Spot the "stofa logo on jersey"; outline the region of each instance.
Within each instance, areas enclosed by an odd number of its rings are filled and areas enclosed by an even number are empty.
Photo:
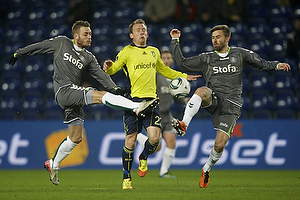
[[[83,67],[83,64],[82,64],[80,59],[75,59],[72,55],[68,53],[64,53],[63,60],[69,61],[71,63],[80,69],[84,68]]]
[[[211,69],[213,69],[213,73],[215,74],[224,73],[230,73],[239,71],[237,66],[236,68],[235,64],[237,63],[238,59],[236,57],[232,56],[233,57],[220,58],[221,63],[226,64],[228,65],[226,66],[215,66]],[[229,63],[228,61],[229,59]],[[225,62],[222,62],[223,61]]]
[[[238,71],[236,66],[234,66],[230,64],[229,64],[226,66],[222,67],[218,66],[214,66],[213,68],[213,72],[214,74],[225,73],[229,73]]]

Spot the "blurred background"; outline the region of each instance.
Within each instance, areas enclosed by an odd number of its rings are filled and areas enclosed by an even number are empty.
[[[147,44],[162,49],[169,48],[170,40],[169,32],[173,27],[182,30],[181,45],[185,57],[193,56],[206,51],[212,51],[210,29],[217,24],[227,24],[230,28],[232,35],[229,45],[251,49],[267,60],[276,60],[289,63],[292,69],[289,73],[277,71],[267,72],[256,71],[246,67],[244,71],[243,88],[243,97],[244,105],[241,119],[300,119],[300,108],[299,104],[300,92],[300,3],[296,0],[168,0],[62,0],[58,1],[42,0],[1,0],[0,11],[0,80],[1,90],[0,97],[1,103],[0,120],[36,120],[63,119],[63,111],[54,101],[52,81],[53,70],[52,55],[40,55],[20,58],[14,66],[8,66],[9,57],[19,48],[29,44],[60,35],[65,35],[72,38],[71,27],[74,21],[80,19],[90,21],[93,34],[92,46],[87,49],[96,55],[101,66],[106,59],[114,60],[117,53],[131,41],[128,35],[128,25],[137,18],[143,18],[148,26],[149,37]],[[113,110],[103,105],[96,105],[85,108],[85,119],[97,120],[102,119],[121,119],[122,111]],[[111,77],[121,87],[125,87],[126,83],[123,72],[121,71]],[[182,117],[183,109],[181,105],[173,104],[172,111],[175,117]],[[202,109],[195,117],[199,119],[209,119],[210,115]],[[205,84],[203,80],[192,82],[192,93],[196,88]],[[88,78],[82,79],[89,82]],[[175,64],[174,68],[179,69]]]

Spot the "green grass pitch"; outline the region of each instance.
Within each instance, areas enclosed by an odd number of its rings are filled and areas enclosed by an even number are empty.
[[[178,177],[175,179],[163,179],[158,177],[158,170],[149,170],[146,176],[142,178],[138,177],[137,170],[132,170],[133,186],[133,190],[122,190],[122,170],[78,170],[62,169],[59,173],[60,184],[56,186],[49,181],[49,176],[47,170],[0,170],[0,199],[7,200],[11,199],[42,200],[66,200],[70,199],[74,200],[78,199],[82,200],[105,199],[124,199],[133,200],[137,199],[146,200],[150,199],[152,200],[167,199],[176,200],[192,200],[196,199],[207,200],[211,199],[216,200],[234,200],[238,199],[245,200],[255,200],[259,199],[266,200],[286,199],[287,200],[300,199],[300,170],[212,170],[210,176],[210,183],[207,189],[198,187],[201,170],[172,170],[172,174]]]

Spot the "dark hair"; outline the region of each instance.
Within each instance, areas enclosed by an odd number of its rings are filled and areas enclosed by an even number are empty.
[[[224,34],[225,37],[230,37],[231,35],[231,33],[228,26],[226,25],[217,25],[213,27],[210,31],[210,33],[212,33],[218,30],[222,30]]]
[[[133,33],[132,29],[135,24],[144,24],[147,28],[147,26],[144,20],[142,19],[137,19],[129,25],[129,33]]]
[[[90,27],[90,26],[89,22],[80,20],[79,20],[75,22],[72,27],[72,34],[74,35],[76,33],[78,34],[79,33],[79,29],[82,27]]]

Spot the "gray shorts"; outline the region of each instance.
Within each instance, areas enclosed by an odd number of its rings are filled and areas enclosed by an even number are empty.
[[[236,124],[236,122],[239,117],[241,113],[241,107],[229,101],[221,96],[218,95],[211,91],[212,102],[210,106],[203,108],[207,111],[211,114],[212,114],[212,122],[214,129],[223,131],[224,132],[230,137],[233,130]]]
[[[55,98],[57,102],[60,106],[62,108],[65,110],[65,114],[64,123],[68,124],[71,126],[78,125],[82,125],[84,120],[83,106],[86,106],[92,104],[92,92],[96,89],[90,87],[86,88],[85,87],[79,86],[73,84],[68,86],[62,87],[56,92]]]
[[[174,129],[172,125],[172,121],[173,117],[171,113],[170,112],[164,113],[165,112],[160,112],[160,114],[162,122],[162,126],[161,131],[162,133],[167,132],[173,132],[175,133]]]

